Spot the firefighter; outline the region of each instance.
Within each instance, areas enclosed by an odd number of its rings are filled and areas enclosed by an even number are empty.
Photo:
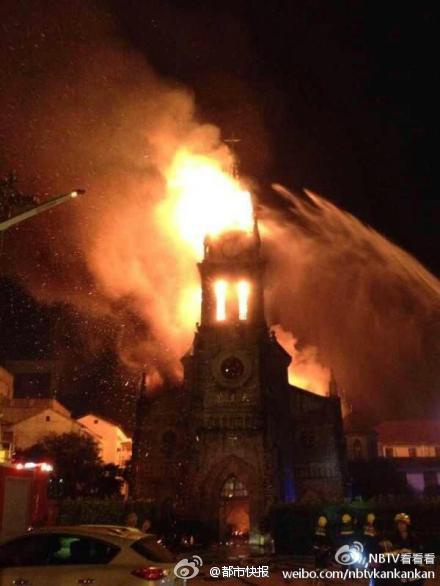
[[[387,553],[400,554],[416,553],[420,551],[420,543],[411,528],[411,519],[409,515],[403,512],[395,515],[394,520],[394,528],[388,538],[380,542],[381,550]],[[418,567],[420,570],[420,565],[411,567],[413,565],[399,563],[395,564],[390,561],[386,564],[384,569],[412,570]],[[393,584],[400,584],[407,580],[376,580],[377,586],[387,586]],[[411,580],[412,586],[421,586],[425,580]]]
[[[314,533],[314,543],[313,547],[315,555],[315,566],[318,568],[326,568],[330,560],[331,546],[331,540],[329,535],[328,520],[326,516],[322,515],[318,518]]]
[[[364,546],[361,542],[361,538],[358,532],[356,532],[356,520],[348,513],[346,512],[341,515],[339,527],[339,530],[336,536],[335,543],[336,548],[335,555],[335,560],[338,564],[349,565],[353,568],[363,568],[365,565],[365,561]]]
[[[392,532],[387,538],[380,542],[381,549],[386,552],[401,553],[416,552],[421,548],[418,539],[414,534],[411,527],[411,519],[409,515],[405,513],[397,513],[394,518],[394,527]]]
[[[412,531],[411,523],[411,519],[409,515],[405,513],[398,513],[394,518],[394,523],[395,525],[391,540],[394,550],[408,550],[412,552],[416,552],[420,549],[420,545],[419,541]]]
[[[378,532],[376,526],[376,517],[374,513],[368,513],[363,527],[362,536],[362,542],[367,555],[371,553],[376,553],[378,550]]]
[[[342,513],[341,520],[338,538],[340,545],[350,544],[354,539],[354,535],[355,533],[353,519],[351,515],[347,513]]]
[[[410,516],[405,513],[397,513],[394,519],[394,523],[395,525],[393,534],[390,536],[394,551],[402,554],[405,553],[421,553],[421,544],[418,538],[414,533],[412,529]],[[424,580],[412,580],[412,584],[420,586],[423,584]],[[420,565],[414,565],[412,569],[419,568],[420,570]],[[407,569],[407,565],[406,567],[401,567],[401,569]]]

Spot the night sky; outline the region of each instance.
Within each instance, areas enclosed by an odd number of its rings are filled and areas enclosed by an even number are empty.
[[[269,184],[277,182],[298,190],[305,187],[321,193],[416,256],[429,270],[439,273],[438,212],[436,150],[434,131],[438,106],[434,90],[438,73],[435,45],[439,30],[432,3],[328,2],[293,0],[265,2],[239,0],[218,2],[127,0],[110,0],[99,5],[113,21],[122,40],[145,57],[155,70],[172,84],[182,84],[193,91],[200,119],[219,125],[225,137],[240,137],[236,147],[243,174],[256,179],[269,200]],[[49,333],[58,327],[57,308],[41,308],[9,281],[1,290],[2,315],[1,358],[38,357],[53,349]],[[97,390],[114,376],[106,354],[81,378],[84,388]],[[55,18],[42,9],[38,24],[44,32],[45,19]],[[7,21],[12,3],[5,2],[1,21]],[[9,29],[3,25],[2,43],[7,50]],[[7,171],[2,152],[0,160],[3,173]],[[62,335],[73,337],[74,326]],[[106,406],[95,394],[99,409]],[[29,24],[15,20],[17,28]]]
[[[127,39],[143,53],[158,71],[193,88],[202,115],[222,128],[225,136],[241,136],[242,142],[238,149],[244,171],[264,182],[276,181],[299,188],[307,187],[325,195],[380,231],[416,256],[432,270],[438,271],[438,205],[434,134],[437,110],[434,86],[438,75],[435,58],[438,22],[434,15],[433,3],[425,2],[409,5],[403,3],[283,1],[271,3],[239,0],[232,2],[161,2],[124,0],[112,2]],[[255,125],[260,143],[255,147]],[[243,106],[242,95],[248,103]]]

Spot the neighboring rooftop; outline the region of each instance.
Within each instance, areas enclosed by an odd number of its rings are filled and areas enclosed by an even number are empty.
[[[83,420],[88,417],[104,422],[112,426],[116,427],[120,430],[126,435],[128,435],[125,430],[123,424],[106,416],[99,415],[94,412],[88,412],[81,416],[76,419],[84,425]]]
[[[382,443],[397,444],[401,443],[406,444],[410,443],[419,444],[423,443],[428,444],[435,444],[440,446],[440,421],[431,419],[413,419],[409,420],[389,420],[376,425],[375,430],[378,435],[378,441]]]

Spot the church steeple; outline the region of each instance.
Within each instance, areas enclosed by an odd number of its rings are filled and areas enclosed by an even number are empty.
[[[210,236],[205,239],[204,258],[199,265],[202,288],[202,301],[201,322],[202,326],[225,326],[239,323],[244,324],[264,323],[262,272],[263,265],[260,255],[260,240],[257,222],[255,218],[252,231],[230,230],[216,236]]]
[[[144,439],[134,451],[134,464],[142,462],[137,491],[162,503],[175,502],[180,512],[190,519],[198,519],[210,527],[218,526],[220,539],[225,538],[231,527],[252,535],[259,531],[259,524],[274,503],[293,500],[294,496],[325,495],[325,500],[340,496],[341,476],[337,450],[340,442],[339,397],[325,398],[288,385],[288,368],[291,358],[269,331],[264,315],[263,282],[264,263],[261,257],[259,230],[251,195],[233,175],[212,192],[213,198],[198,199],[192,211],[197,214],[199,202],[208,203],[210,215],[197,236],[199,246],[201,233],[205,235],[203,260],[198,264],[202,287],[201,319],[197,326],[192,347],[183,355],[184,383],[182,388],[163,393],[153,400],[147,396],[143,385],[138,401],[138,410],[148,412],[149,421],[144,430]],[[195,194],[204,198],[209,184]],[[332,439],[330,430],[337,427],[337,435]],[[313,446],[303,439],[314,438]]]
[[[139,477],[139,465],[142,458],[142,429],[148,413],[150,399],[148,395],[147,380],[147,376],[145,370],[142,370],[136,396],[134,430],[132,444],[131,481],[131,486],[130,491],[132,497],[136,498],[140,492],[138,483]]]

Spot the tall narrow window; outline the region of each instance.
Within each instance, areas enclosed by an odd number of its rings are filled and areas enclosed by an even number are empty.
[[[238,305],[239,320],[246,320],[248,316],[248,305],[249,293],[250,287],[248,281],[241,281],[237,283]]]
[[[228,286],[227,282],[223,280],[220,280],[215,283],[216,307],[216,317],[217,321],[224,321],[226,318],[226,304],[227,290]]]

